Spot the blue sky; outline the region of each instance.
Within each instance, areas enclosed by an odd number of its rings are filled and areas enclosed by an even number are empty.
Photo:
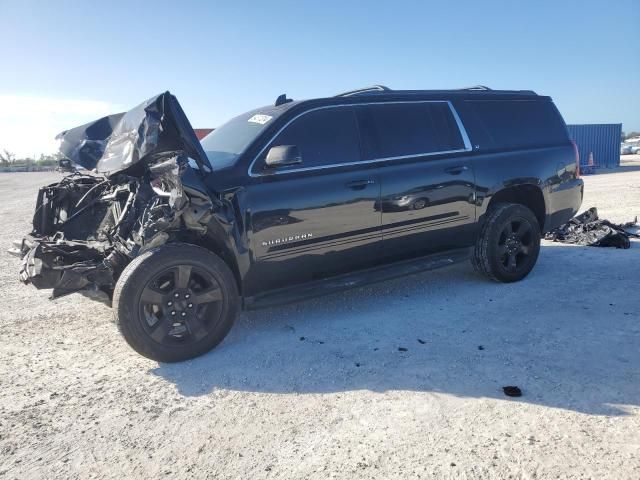
[[[214,127],[236,114],[274,101],[283,92],[294,98],[326,96],[357,87],[380,83],[395,88],[454,88],[483,83],[493,88],[531,89],[554,98],[567,123],[623,123],[623,131],[640,130],[640,0],[600,1],[450,1],[432,2],[260,1],[200,2],[196,1],[98,2],[0,0],[0,59],[3,73],[0,77],[0,146],[24,155],[56,150],[51,138],[57,132],[115,111],[127,109],[166,89],[176,94],[195,127]]]

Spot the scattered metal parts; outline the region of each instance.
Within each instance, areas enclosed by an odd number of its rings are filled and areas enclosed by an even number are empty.
[[[636,217],[634,221],[621,224],[615,224],[607,220],[599,219],[597,209],[593,207],[575,217],[565,224],[549,232],[545,235],[545,239],[552,241],[586,246],[611,247],[626,249],[630,248],[630,237],[640,238],[637,230],[640,226]]]

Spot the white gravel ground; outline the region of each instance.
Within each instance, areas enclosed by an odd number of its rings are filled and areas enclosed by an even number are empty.
[[[467,263],[298,304],[243,314],[227,339],[214,351],[198,359],[180,364],[158,364],[136,355],[118,335],[108,307],[76,294],[50,303],[46,293],[17,283],[18,260],[3,251],[28,229],[37,187],[56,178],[57,174],[19,173],[0,175],[0,301],[0,477],[5,478],[322,478],[549,478],[640,479],[640,242],[634,242],[630,251],[544,244],[537,267],[529,277],[518,284],[500,285],[478,278]],[[640,161],[616,172],[587,177],[584,207],[597,206],[602,216],[621,223],[640,214]],[[525,394],[517,400],[503,396],[502,385],[519,385]]]

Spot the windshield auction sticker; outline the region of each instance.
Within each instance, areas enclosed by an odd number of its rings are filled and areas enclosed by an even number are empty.
[[[272,116],[261,114],[257,114],[248,119],[248,122],[261,124],[262,125],[266,124],[272,117]]]

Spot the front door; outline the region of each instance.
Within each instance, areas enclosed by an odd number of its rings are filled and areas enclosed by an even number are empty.
[[[351,106],[336,106],[313,110],[300,115],[280,131],[259,156],[252,168],[251,182],[247,189],[248,209],[250,218],[249,235],[252,263],[245,279],[245,295],[251,296],[261,292],[327,277],[371,265],[379,259],[381,238],[380,214],[377,210],[380,194],[380,180],[378,170],[375,165],[361,163],[361,152],[355,113]],[[270,147],[285,146],[297,146],[302,162],[288,167],[267,167],[264,160]]]

